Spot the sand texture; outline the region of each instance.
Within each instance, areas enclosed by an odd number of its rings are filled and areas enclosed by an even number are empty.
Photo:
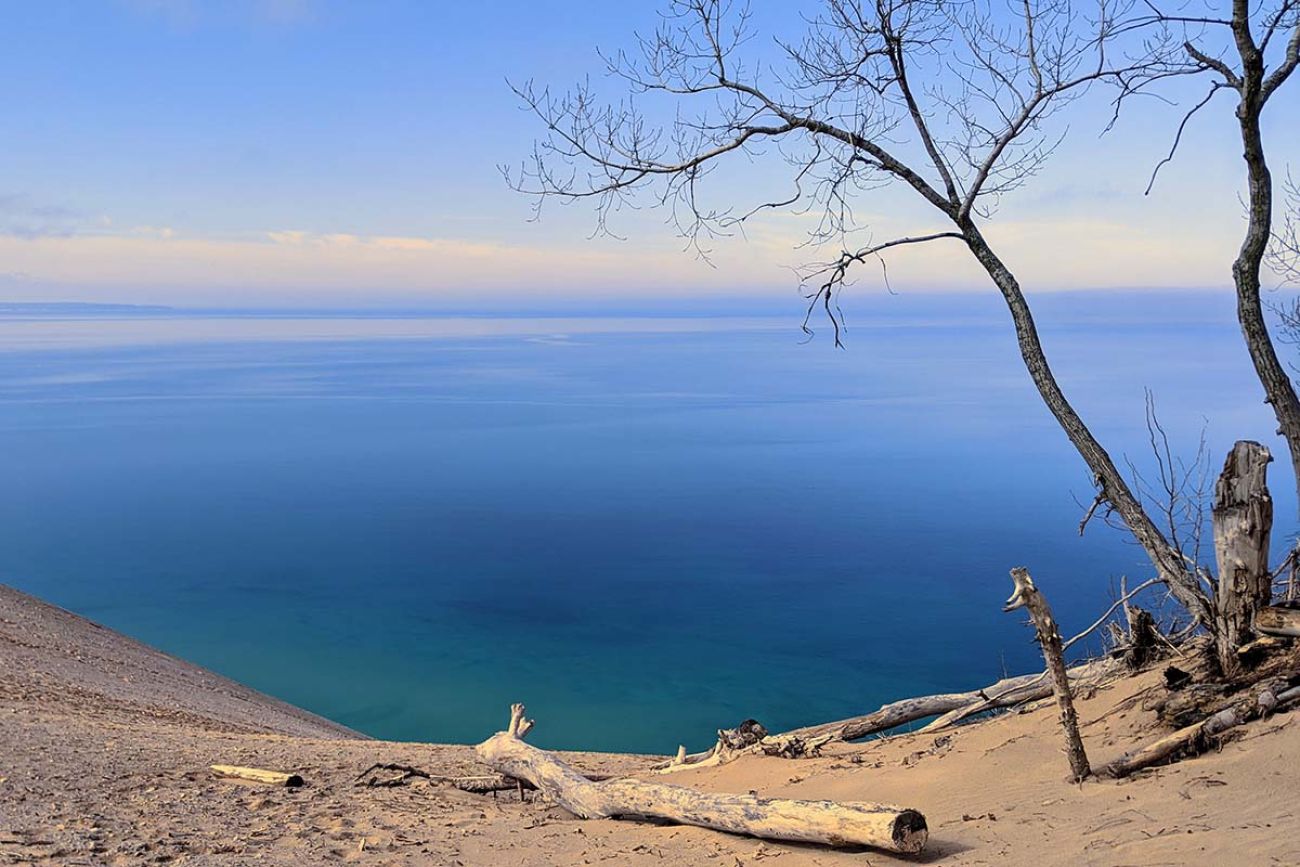
[[[580,821],[530,794],[475,795],[420,779],[393,789],[357,785],[357,774],[376,762],[402,762],[438,775],[484,774],[470,747],[378,742],[166,655],[0,585],[0,863],[241,865],[330,863],[460,865],[822,865],[1300,865],[1300,727],[1293,712],[1254,722],[1219,751],[1126,781],[1070,784],[1052,703],[938,735],[910,735],[828,749],[822,758],[797,760],[750,756],[725,766],[671,775],[672,782],[720,791],[756,791],[762,796],[877,801],[916,807],[928,816],[932,842],[924,855],[912,858],[751,840],[703,830],[624,820]],[[1113,683],[1078,702],[1085,744],[1097,766],[1152,736],[1152,714],[1141,707],[1160,679],[1156,671]],[[307,781],[299,790],[219,779],[206,769],[215,762],[297,772]],[[571,753],[566,758],[591,773],[644,772],[651,758]]]

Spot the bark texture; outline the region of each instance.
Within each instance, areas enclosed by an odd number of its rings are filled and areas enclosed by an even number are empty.
[[[1074,781],[1082,781],[1092,774],[1081,739],[1067,672],[1063,657],[1063,642],[1049,605],[1035,586],[1027,570],[1021,566],[1010,570],[1015,590],[1004,607],[1004,612],[1025,608],[1030,613],[1042,651],[1060,712],[1061,725],[1065,737],[1066,751]]]
[[[1238,319],[1249,354],[1279,426],[1278,431],[1285,439],[1290,453],[1295,482],[1300,492],[1300,402],[1291,377],[1279,360],[1269,333],[1261,300],[1261,267],[1272,234],[1273,184],[1264,149],[1261,118],[1266,101],[1284,80],[1267,74],[1264,54],[1251,32],[1251,6],[1247,0],[1233,0],[1232,31],[1242,67],[1235,83],[1239,98],[1236,110],[1247,171],[1247,229],[1232,269],[1237,298]],[[1294,62],[1288,57],[1285,64],[1294,69]],[[1300,38],[1299,23],[1296,27],[1296,38]]]
[[[631,779],[619,779],[597,782],[588,779],[550,753],[533,747],[522,739],[532,724],[525,720],[523,705],[513,705],[510,726],[475,747],[479,757],[493,769],[514,778],[526,780],[573,814],[583,819],[628,816],[648,817],[762,838],[840,845],[860,845],[901,853],[920,853],[929,837],[925,818],[916,810],[870,803],[765,799],[753,794],[740,795],[705,793],[682,787]]]
[[[1268,562],[1272,515],[1272,503],[1266,483],[1267,465],[1272,459],[1268,449],[1254,441],[1238,441],[1228,455],[1216,484],[1212,514],[1213,534],[1218,573],[1218,585],[1215,602],[1215,629],[1217,657],[1224,675],[1233,675],[1238,668],[1237,649],[1250,640],[1255,613],[1270,601],[1272,580]]]

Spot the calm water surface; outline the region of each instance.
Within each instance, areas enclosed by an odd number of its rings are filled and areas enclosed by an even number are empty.
[[[863,303],[844,352],[822,339],[801,345],[796,316],[561,318],[296,315],[22,316],[0,317],[0,579],[379,738],[473,742],[500,727],[508,703],[524,699],[541,722],[535,738],[543,745],[661,752],[708,745],[710,731],[751,715],[776,728],[852,715],[906,694],[969,686],[1036,664],[1030,631],[1001,611],[1011,565],[1029,565],[1068,629],[1085,625],[1102,610],[1120,576],[1147,577],[1140,551],[1100,525],[1081,540],[1074,531],[1090,490],[1087,474],[1028,383],[1002,312],[988,299],[898,298]],[[1235,437],[1261,438],[1281,454],[1236,333],[1228,296],[1050,297],[1040,304],[1045,339],[1066,390],[1112,451],[1148,465],[1142,390],[1153,388],[1176,448],[1189,456],[1204,425],[1217,464]],[[1274,465],[1280,545],[1293,530],[1295,506],[1282,465]]]

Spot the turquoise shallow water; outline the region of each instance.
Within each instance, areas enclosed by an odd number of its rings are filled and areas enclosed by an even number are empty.
[[[1036,649],[1019,619],[999,613],[1010,565],[1029,565],[1068,629],[1085,625],[1103,608],[1120,575],[1146,577],[1140,551],[1100,525],[1081,540],[1074,530],[1090,490],[1086,473],[1030,387],[999,309],[982,299],[886,298],[867,306],[842,353],[820,339],[802,346],[793,316],[595,318],[155,315],[136,317],[18,316],[0,319],[0,579],[380,738],[470,742],[499,727],[506,704],[524,699],[541,721],[536,737],[543,745],[660,752],[707,745],[710,731],[751,715],[777,728],[845,716],[907,694],[962,687],[1035,665]],[[1147,463],[1142,388],[1152,387],[1177,448],[1190,454],[1203,424],[1216,460],[1238,435],[1269,439],[1271,428],[1222,297],[1045,298],[1043,333],[1067,390],[1114,451]],[[1294,500],[1278,468],[1279,545],[1293,529]]]

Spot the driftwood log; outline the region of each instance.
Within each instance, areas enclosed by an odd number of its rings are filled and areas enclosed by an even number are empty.
[[[1052,684],[1045,672],[1007,678],[977,690],[909,698],[886,704],[873,713],[834,722],[798,728],[774,735],[765,735],[746,746],[736,747],[736,733],[744,731],[748,721],[735,729],[720,730],[718,743],[706,751],[689,755],[680,747],[677,757],[656,767],[656,771],[663,773],[720,765],[746,754],[762,754],[792,758],[817,755],[822,747],[831,742],[856,740],[887,731],[914,721],[937,717],[919,731],[929,733],[949,727],[977,714],[1045,699],[1052,695]],[[1115,670],[1112,660],[1099,660],[1070,668],[1068,673],[1072,681],[1085,682],[1100,680]]]
[[[1277,606],[1265,606],[1256,612],[1254,623],[1254,630],[1264,635],[1282,637],[1300,637],[1300,608]]]
[[[718,729],[716,743],[708,751],[687,755],[684,746],[679,746],[676,756],[670,761],[654,766],[655,773],[671,773],[676,771],[721,765],[747,754],[761,754],[786,758],[798,758],[818,755],[822,746],[836,739],[831,733],[804,735],[793,733],[769,735],[765,727],[750,718],[733,729]]]
[[[1239,671],[1236,649],[1248,641],[1256,612],[1271,600],[1272,577],[1268,562],[1273,506],[1266,482],[1267,465],[1272,459],[1268,449],[1258,442],[1238,440],[1226,458],[1223,470],[1216,483],[1212,513],[1212,525],[1218,577],[1214,609],[1217,658],[1224,675],[1231,677]]]
[[[1199,754],[1211,747],[1220,736],[1245,723],[1300,701],[1300,687],[1285,688],[1285,681],[1274,681],[1259,683],[1244,695],[1236,697],[1228,704],[1202,720],[1142,746],[1109,763],[1097,771],[1099,777],[1122,778],[1144,769],[1167,763],[1183,756]]]
[[[499,773],[530,782],[554,801],[580,818],[647,817],[761,838],[841,845],[863,845],[894,852],[919,853],[929,837],[925,818],[916,810],[868,803],[766,799],[753,794],[742,795],[705,793],[683,787],[630,779],[615,779],[599,782],[584,777],[553,754],[528,745],[524,739],[533,722],[525,718],[523,705],[512,705],[509,727],[475,747],[479,758]]]
[[[1063,641],[1049,605],[1034,583],[1027,569],[1017,566],[1011,570],[1014,592],[1002,609],[1005,613],[1024,608],[1029,612],[1045,661],[1060,712],[1060,721],[1065,738],[1067,755],[1074,781],[1081,782],[1092,774],[1081,739],[1067,671],[1063,656]]]
[[[222,777],[238,779],[270,785],[288,787],[295,787],[304,785],[304,779],[297,774],[248,767],[224,765],[211,765],[210,769],[217,775]]]

